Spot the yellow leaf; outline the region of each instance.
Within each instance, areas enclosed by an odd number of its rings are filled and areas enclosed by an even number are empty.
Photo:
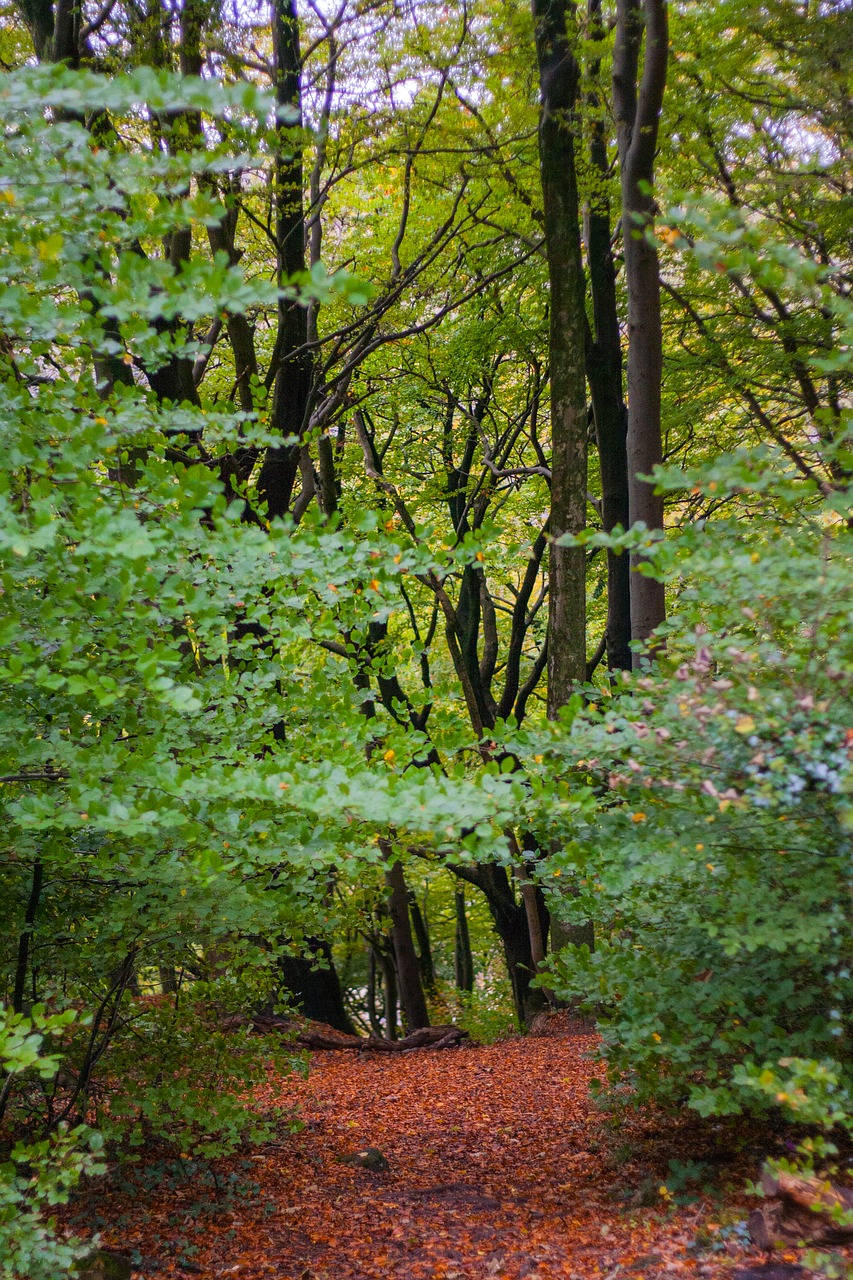
[[[734,727],[736,732],[743,735],[750,734],[755,731],[755,723],[752,717],[748,715],[741,715],[738,719]]]
[[[55,262],[59,257],[64,243],[62,235],[58,232],[53,234],[43,241],[39,241],[37,246],[39,259],[44,262]]]

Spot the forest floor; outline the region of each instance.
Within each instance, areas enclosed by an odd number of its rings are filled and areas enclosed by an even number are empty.
[[[217,1161],[215,1187],[208,1176],[174,1177],[170,1165],[139,1167],[134,1186],[114,1181],[79,1205],[110,1247],[134,1258],[136,1276],[151,1280],[235,1277],[239,1280],[502,1280],[651,1280],[656,1277],[752,1280],[732,1277],[735,1269],[759,1265],[763,1257],[748,1244],[743,1224],[750,1207],[743,1190],[747,1178],[757,1176],[763,1151],[742,1131],[645,1114],[621,1123],[596,1105],[590,1094],[595,1036],[565,1027],[548,1035],[507,1040],[490,1046],[381,1055],[340,1052],[314,1053],[309,1078],[271,1082],[269,1101],[298,1107],[306,1128],[252,1156]],[[388,1171],[374,1172],[343,1162],[366,1147],[377,1147],[388,1160]],[[780,1258],[782,1273],[795,1274],[793,1251]]]

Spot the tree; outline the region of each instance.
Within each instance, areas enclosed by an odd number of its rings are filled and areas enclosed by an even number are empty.
[[[587,112],[589,116],[589,158],[592,171],[585,220],[586,251],[592,319],[586,342],[586,373],[595,427],[601,486],[601,523],[606,532],[630,526],[627,444],[628,415],[623,392],[623,362],[610,199],[606,101],[602,79],[602,57],[595,56],[588,71]],[[631,669],[631,577],[628,557],[607,549],[607,612],[605,635],[608,666],[612,671]],[[605,34],[600,2],[592,0],[588,7],[589,35],[598,45],[603,42]]]
[[[663,503],[653,484],[645,479],[662,460],[661,417],[662,340],[658,255],[651,233],[654,205],[652,189],[660,116],[666,82],[669,48],[666,0],[626,0],[619,0],[613,66],[613,102],[617,122],[622,194],[622,224],[628,306],[628,420],[627,435],[629,523],[643,522],[651,532],[663,528]],[[631,603],[632,639],[646,642],[665,617],[664,587],[652,576],[641,573],[642,554],[632,556]],[[642,76],[637,85],[640,53],[644,45]]]
[[[549,274],[549,344],[551,412],[551,506],[549,529],[552,540],[549,569],[548,679],[548,714],[554,718],[586,675],[586,590],[584,553],[581,546],[563,546],[556,541],[566,534],[577,535],[585,528],[587,496],[587,429],[584,346],[584,293],[581,261],[580,218],[574,143],[580,72],[566,31],[571,9],[561,0],[534,0],[533,10],[540,89],[539,141],[546,255]]]
[[[27,555],[6,554],[14,694],[5,736],[11,827],[22,853],[10,869],[7,913],[16,926],[3,954],[9,1000],[22,1010],[61,973],[96,1001],[95,1048],[73,1047],[82,1102],[128,1012],[139,1018],[152,983],[179,1005],[209,984],[247,1008],[275,1007],[275,977],[287,971],[302,1007],[337,1022],[376,1025],[381,971],[388,1033],[429,1016],[424,941],[414,945],[408,890],[448,872],[477,892],[464,906],[476,936],[489,913],[522,1021],[541,997],[530,982],[553,940],[548,860],[597,803],[587,784],[535,759],[527,734],[567,734],[581,706],[631,665],[630,640],[665,634],[654,545],[686,523],[723,519],[733,495],[703,485],[657,494],[643,479],[658,457],[690,468],[743,440],[778,445],[803,481],[829,498],[846,492],[844,301],[848,283],[844,8],[716,4],[695,21],[674,13],[671,56],[662,6],[619,5],[611,67],[610,8],[474,0],[473,6],[340,5],[333,14],[285,4],[230,15],[189,1],[170,7],[23,5],[0,32],[8,64],[41,58],[43,79],[11,81],[4,232],[7,291],[0,335],[8,430],[9,547],[24,528]],[[52,115],[43,136],[19,86]],[[450,976],[449,925],[432,959]],[[567,862],[563,885],[583,891],[582,869]],[[668,581],[671,609],[692,584]],[[460,979],[470,979],[460,915]],[[56,543],[32,544],[43,518]],[[629,626],[631,597],[651,610]],[[801,254],[813,264],[810,289],[802,288]],[[627,323],[629,404],[622,381]],[[615,532],[640,516],[644,534]]]
[[[275,520],[265,529],[226,493],[213,450],[254,446],[266,436],[237,413],[161,398],[141,371],[190,357],[193,317],[277,303],[278,291],[219,258],[205,264],[142,256],[136,243],[223,218],[203,184],[186,194],[199,161],[194,153],[149,152],[143,164],[116,139],[109,148],[81,122],[90,112],[110,110],[117,121],[134,120],[144,100],[151,110],[243,119],[241,143],[263,128],[269,102],[251,85],[234,89],[139,74],[110,83],[49,68],[7,81],[1,244],[9,281],[2,305],[5,459],[2,496],[5,697],[0,732],[5,815],[9,832],[3,914],[15,926],[2,945],[4,983],[11,1003],[24,1009],[60,984],[65,999],[89,1004],[92,1026],[69,1045],[60,1089],[45,1096],[45,1124],[91,1114],[96,1073],[134,1032],[165,1040],[165,1029],[135,992],[162,966],[183,972],[200,993],[216,983],[223,999],[259,1004],[293,951],[320,949],[335,923],[327,875],[383,862],[375,831],[396,830],[406,842],[443,847],[451,831],[477,854],[481,830],[490,852],[512,809],[509,786],[393,769],[368,748],[374,733],[350,670],[321,647],[330,630],[367,627],[382,587],[404,571],[435,572],[429,555],[375,530],[376,518],[365,512],[357,537],[309,521],[301,531]],[[156,1056],[135,1054],[131,1115],[165,1126],[180,1115],[154,1084]],[[93,374],[92,356],[115,355],[115,325],[129,361],[139,356],[139,381],[114,383],[106,399]],[[208,1138],[218,1125],[236,1143],[248,1121],[222,1088],[209,1091]],[[232,166],[236,128],[214,159],[222,170]],[[222,1034],[199,1020],[196,1035]],[[50,200],[32,198],[42,182]]]

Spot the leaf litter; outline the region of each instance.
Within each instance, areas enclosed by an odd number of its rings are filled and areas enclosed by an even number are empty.
[[[597,1038],[565,1021],[545,1036],[512,1038],[493,1045],[377,1056],[347,1052],[315,1052],[309,1077],[270,1078],[259,1100],[263,1105],[296,1107],[306,1127],[254,1155],[209,1162],[213,1189],[201,1196],[197,1179],[141,1183],[131,1194],[117,1182],[89,1190],[76,1221],[100,1229],[103,1243],[133,1258],[139,1280],[193,1280],[197,1276],[246,1280],[609,1280],[732,1276],[735,1268],[759,1264],[763,1256],[749,1242],[742,1223],[751,1208],[742,1189],[761,1161],[741,1131],[647,1112],[626,1119],[602,1109],[590,1094],[590,1084],[602,1071],[594,1060]],[[366,1167],[353,1157],[374,1148],[388,1166]],[[790,1265],[799,1259],[794,1249],[779,1261]]]

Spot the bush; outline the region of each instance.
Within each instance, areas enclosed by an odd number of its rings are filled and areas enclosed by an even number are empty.
[[[448,982],[440,982],[438,996],[440,1017],[466,1030],[474,1041],[487,1044],[518,1033],[518,1023],[512,996],[505,978],[494,967],[475,978],[474,988],[469,992],[461,990]]]
[[[0,1166],[0,1277],[4,1280],[55,1280],[89,1252],[92,1244],[58,1235],[50,1209],[65,1203],[82,1176],[103,1174],[106,1166],[98,1161],[103,1139],[83,1124],[74,1128],[65,1125],[45,1139],[35,1143],[18,1142]],[[63,1033],[74,1015],[47,1015],[43,1008],[35,1008],[29,1018],[0,1007],[0,1066],[4,1079],[2,1094],[3,1106],[9,1099],[12,1082],[29,1074],[49,1080],[55,1077],[58,1067],[58,1056],[42,1052],[44,1037]]]
[[[825,1062],[846,1088],[852,1082],[853,942],[850,919],[853,758],[853,547],[842,519],[851,503],[847,493],[823,494],[792,483],[780,460],[767,452],[719,460],[705,475],[661,477],[663,484],[725,499],[725,514],[686,529],[655,551],[655,571],[678,590],[665,659],[577,715],[568,735],[554,736],[549,749],[576,793],[590,786],[600,801],[591,822],[576,814],[544,876],[554,910],[570,919],[595,921],[597,949],[567,948],[552,962],[553,989],[598,1013],[611,1083],[630,1086],[634,1098],[689,1105],[705,1115],[758,1111],[779,1105],[775,1095],[754,1088],[754,1079],[789,1058]]]
[[[184,1155],[209,1159],[228,1154],[245,1146],[261,1144],[279,1133],[283,1124],[293,1133],[301,1127],[293,1114],[278,1106],[260,1110],[251,1093],[274,1070],[279,1079],[293,1069],[305,1071],[308,1059],[279,1034],[257,1035],[246,1021],[233,1018],[235,990],[217,991],[215,984],[196,983],[179,1001],[164,997],[140,1001],[112,1046],[109,1065],[110,1077],[95,1119],[104,1136],[133,1149],[152,1137],[170,1143]]]

